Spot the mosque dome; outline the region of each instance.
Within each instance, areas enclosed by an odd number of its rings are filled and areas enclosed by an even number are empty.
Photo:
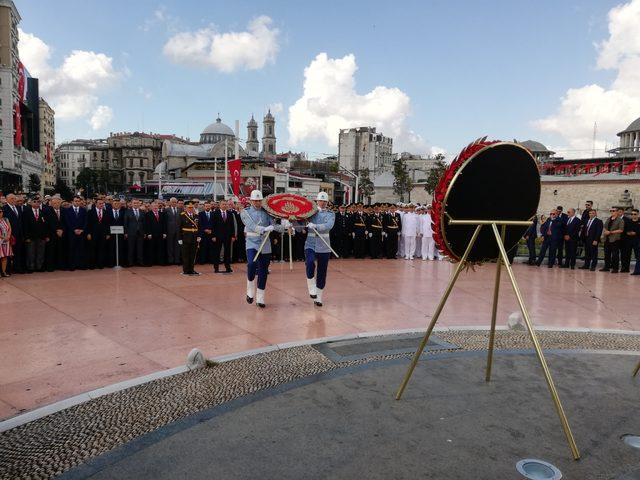
[[[232,129],[221,121],[222,120],[218,117],[215,122],[207,126],[202,132],[200,138],[200,143],[213,144],[217,143],[222,140],[226,138],[234,138],[235,135]]]
[[[619,133],[617,134],[620,135],[626,133],[638,131],[640,131],[640,117],[639,117],[630,124],[626,129]]]

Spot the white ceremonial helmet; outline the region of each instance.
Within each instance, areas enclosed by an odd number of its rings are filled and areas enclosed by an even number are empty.
[[[255,200],[263,200],[263,196],[261,191],[259,190],[253,190],[250,195],[250,200],[254,201]]]
[[[319,201],[329,201],[328,195],[326,192],[322,191],[318,193],[316,200]]]

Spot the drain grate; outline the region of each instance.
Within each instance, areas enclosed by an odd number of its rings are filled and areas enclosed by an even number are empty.
[[[349,340],[329,342],[321,344],[315,345],[314,348],[331,360],[338,363],[363,359],[380,356],[384,356],[415,352],[424,334],[399,334],[380,337],[364,338]],[[455,345],[437,338],[432,335],[424,351],[459,349],[459,347]]]

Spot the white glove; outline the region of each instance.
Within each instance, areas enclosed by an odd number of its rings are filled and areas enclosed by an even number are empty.
[[[181,245],[183,244],[183,241],[182,240],[178,240],[178,244]]]
[[[367,234],[369,235],[369,239],[370,238],[374,235],[371,233]]]
[[[310,229],[314,229],[316,228],[316,224],[310,222],[310,223],[307,224],[307,227]]]
[[[268,233],[273,231],[274,230],[274,226],[272,225],[268,225],[270,226],[265,227],[263,231],[264,233]]]
[[[387,233],[386,232],[382,232],[382,236],[385,237],[387,236]]]
[[[356,234],[355,236],[355,233],[352,233],[352,237],[355,238]]]
[[[291,227],[292,225],[290,221],[286,219],[285,219],[281,221],[281,225],[286,229],[292,228]]]

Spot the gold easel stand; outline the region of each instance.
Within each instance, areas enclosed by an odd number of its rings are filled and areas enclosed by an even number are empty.
[[[486,371],[486,382],[490,381],[495,334],[497,308],[501,268],[501,263],[505,266],[525,321],[530,336],[558,414],[568,443],[574,459],[578,460],[580,455],[552,378],[539,342],[533,328],[531,320],[507,257],[504,242],[506,226],[529,226],[531,221],[471,220],[452,220],[448,224],[453,225],[476,225],[476,228],[463,256],[457,266],[436,309],[428,328],[414,356],[396,396],[396,400],[400,399],[412,375],[418,361],[425,347],[458,277],[466,264],[466,260],[477,238],[482,227],[486,225],[492,228],[500,254],[497,264],[492,313],[491,329],[490,333]],[[501,235],[498,230],[498,225],[502,226]]]
[[[635,368],[633,373],[633,377],[635,377],[638,373],[640,370],[640,361]]]

